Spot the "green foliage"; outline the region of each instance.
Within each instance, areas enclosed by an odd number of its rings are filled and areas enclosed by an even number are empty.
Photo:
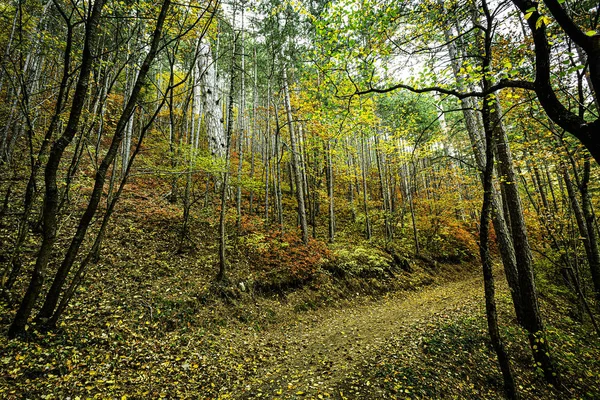
[[[406,132],[412,132],[413,135],[420,135],[425,131],[429,138],[439,127],[439,122],[437,122],[439,112],[435,106],[436,102],[433,96],[416,94],[409,92],[399,91],[377,98],[377,111],[385,125],[391,128],[395,131]],[[421,139],[421,141],[426,141],[426,139]],[[410,141],[414,142],[415,138]]]
[[[340,277],[376,277],[381,278],[386,276],[386,270],[389,270],[393,260],[389,254],[373,246],[359,245],[353,248],[340,248],[334,251],[334,259],[325,267],[332,273]]]

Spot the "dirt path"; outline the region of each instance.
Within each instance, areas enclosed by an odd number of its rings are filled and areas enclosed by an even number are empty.
[[[232,382],[234,398],[310,398],[343,397],[340,386],[350,373],[355,373],[368,360],[372,360],[385,351],[386,344],[391,341],[404,343],[410,347],[418,347],[419,332],[439,314],[468,313],[483,302],[482,279],[472,277],[459,282],[447,283],[441,286],[427,288],[418,292],[393,294],[380,301],[343,310],[323,310],[307,313],[303,319],[292,323],[274,326],[266,332],[243,335],[233,338],[230,344],[240,348],[244,355],[244,361],[252,366],[247,378]],[[373,392],[373,398],[381,397]]]

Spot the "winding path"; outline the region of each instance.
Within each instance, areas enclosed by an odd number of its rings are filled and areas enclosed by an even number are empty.
[[[344,379],[351,374],[360,373],[360,369],[373,362],[380,355],[390,351],[387,344],[393,341],[407,347],[406,351],[418,351],[419,336],[424,329],[435,320],[435,316],[470,313],[483,303],[483,284],[481,278],[469,277],[464,280],[426,288],[420,291],[394,293],[379,301],[343,309],[316,310],[305,314],[300,320],[271,327],[266,332],[241,334],[228,340],[231,345],[241,349],[246,366],[246,377],[232,381],[232,396],[239,398],[343,398]],[[373,393],[373,398],[382,398],[377,393]],[[504,290],[504,283],[500,282],[500,290]]]

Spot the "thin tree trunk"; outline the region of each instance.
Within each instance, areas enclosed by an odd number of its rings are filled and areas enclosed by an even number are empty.
[[[304,192],[304,188],[299,150],[296,140],[295,132],[289,93],[289,86],[286,66],[283,66],[283,73],[284,104],[285,106],[290,137],[290,144],[292,171],[295,178],[296,188],[296,196],[298,207],[298,214],[301,230],[303,244],[308,244],[308,227],[306,215]]]
[[[114,211],[118,201],[128,180],[133,162],[140,151],[145,136],[167,100],[166,94],[157,108],[147,124],[142,129],[137,144],[127,163],[127,168],[123,176],[116,193],[111,199],[102,220],[102,222],[91,249],[86,256],[81,262],[72,279],[70,284],[64,292],[56,309],[48,321],[46,325],[51,328],[55,327],[58,320],[65,310],[74,295],[77,288],[83,280],[85,276],[86,269],[90,262],[98,259],[98,255],[100,251],[100,247],[105,236],[109,221]],[[174,90],[171,85],[167,91]],[[113,172],[112,177],[117,175]]]
[[[244,142],[246,134],[245,105],[245,60],[244,37],[244,2],[242,2],[241,11],[241,30],[240,34],[241,60],[241,72],[240,76],[241,86],[240,105],[238,113],[239,114],[238,121],[239,126],[238,145],[238,163],[237,172],[236,209],[236,228],[239,232],[241,220],[242,185],[241,185],[243,166]]]
[[[498,326],[495,298],[495,289],[492,262],[489,247],[489,230],[490,214],[492,206],[493,164],[494,160],[492,146],[492,133],[490,129],[486,129],[486,165],[483,178],[484,196],[480,220],[480,254],[482,262],[485,292],[487,322],[491,340],[499,362],[504,381],[504,389],[506,394],[509,399],[516,399],[518,396],[509,358],[501,338]],[[484,121],[489,121],[489,106],[486,98],[484,106]]]
[[[255,168],[255,144],[257,141],[258,132],[257,131],[257,119],[258,97],[258,74],[257,55],[256,46],[253,51],[254,53],[254,70],[253,93],[252,120],[252,133],[250,145],[251,157],[250,178],[254,180]],[[254,211],[254,190],[252,185],[249,197],[249,212],[251,215]],[[268,183],[269,179],[266,179],[268,189]],[[266,169],[268,171],[268,164]]]
[[[329,200],[329,222],[328,224],[329,242],[332,243],[335,241],[335,216],[334,197],[333,174],[333,168],[331,144],[331,139],[326,139],[326,147],[325,151],[327,159],[326,175],[328,196]]]
[[[508,211],[505,207],[506,203],[502,198],[503,187],[499,192],[492,184],[492,221],[497,238],[499,250],[510,290],[513,303],[519,324],[522,320],[520,293],[518,282],[517,263],[510,230],[510,221],[508,217]],[[479,170],[480,180],[484,179],[482,173],[485,168],[485,152],[483,128],[475,113],[476,105],[473,99],[465,98],[460,101],[463,108],[463,115],[473,151],[474,157]],[[453,71],[459,87],[466,86],[460,73],[460,66],[456,46],[452,40],[452,31],[448,29],[444,31],[448,47]]]
[[[494,135],[499,162],[499,169],[502,176],[502,184],[505,189],[506,197],[506,204],[510,214],[511,229],[516,258],[519,262],[517,264],[521,306],[521,321],[529,334],[529,339],[535,360],[540,364],[547,381],[554,385],[558,385],[558,376],[552,361],[539,308],[533,272],[533,261],[523,214],[522,205],[515,173],[513,167],[513,162],[506,134],[501,121],[502,111],[495,101],[495,112],[490,113],[490,120],[487,125]]]
[[[592,205],[588,187],[589,187],[590,173],[591,166],[590,163],[590,156],[586,154],[586,157],[584,163],[584,170],[581,185],[582,210],[587,230],[590,250],[589,261],[590,272],[591,272],[594,289],[594,295],[597,308],[600,309],[600,253],[598,247],[598,238],[596,234],[596,230],[594,225],[595,219],[592,210]]]
[[[411,217],[412,226],[414,243],[415,247],[415,255],[419,256],[421,252],[420,249],[420,245],[418,235],[418,231],[416,223],[416,213],[414,203],[414,197],[416,193],[416,168],[414,158],[411,162],[412,166],[410,174],[410,186],[408,189],[409,204]]]
[[[265,151],[264,149],[265,157],[265,207],[264,214],[265,226],[269,226],[269,211],[270,180],[271,156],[272,151],[271,147],[271,143],[270,136],[271,138],[270,125],[271,121],[270,119],[271,115],[270,110],[271,95],[271,91],[270,80],[267,84],[266,115],[265,144]]]
[[[95,214],[101,199],[107,172],[114,161],[121,143],[126,125],[135,109],[139,95],[144,84],[150,67],[157,54],[164,24],[172,0],[164,0],[157,21],[150,49],[141,66],[131,95],[124,110],[119,119],[108,151],[101,163],[96,174],[94,186],[86,209],[79,221],[79,225],[62,262],[57,271],[53,282],[42,307],[36,319],[40,321],[45,321],[51,316],[56,306],[62,286],[75,260],[88,228]]]
[[[226,231],[226,215],[228,188],[230,153],[231,139],[233,128],[233,105],[235,82],[235,58],[237,43],[237,35],[233,41],[232,52],[232,56],[230,74],[230,83],[228,101],[226,140],[225,162],[224,171],[222,174],[221,201],[221,206],[219,222],[219,270],[216,279],[222,282],[227,280],[226,274],[227,270],[226,247],[226,242],[227,238]],[[234,21],[235,19],[235,7],[234,9]]]
[[[57,222],[56,210],[58,205],[58,189],[56,180],[60,162],[66,148],[72,140],[76,133],[87,93],[89,78],[93,61],[92,47],[96,39],[98,25],[105,0],[96,0],[86,25],[81,67],[72,103],[70,116],[63,134],[53,145],[45,169],[45,180],[46,188],[42,218],[43,224],[43,233],[42,244],[39,251],[28,288],[8,332],[8,336],[13,338],[24,333],[28,321],[45,279],[46,270],[56,240]]]
[[[491,106],[491,110],[482,114],[486,138],[492,134],[495,141],[500,173],[502,177],[501,181],[506,193],[506,204],[510,214],[511,229],[517,264],[517,269],[521,303],[520,312],[522,313],[520,321],[528,332],[528,337],[534,358],[543,371],[546,381],[558,387],[558,375],[552,360],[539,307],[533,272],[533,261],[523,214],[522,204],[518,190],[518,183],[514,172],[512,157],[502,119],[503,113],[495,94],[486,97],[484,107]],[[483,8],[487,25],[484,31],[485,38],[477,37],[479,44],[483,44],[483,57],[482,70],[488,70],[492,60],[492,41],[493,19],[487,7],[487,2],[483,1]],[[490,89],[491,84],[489,76],[484,74],[482,80],[483,91]],[[472,8],[474,24],[479,24],[479,10]]]
[[[370,221],[368,204],[367,181],[367,169],[365,143],[365,138],[361,136],[361,157],[362,165],[361,165],[363,193],[363,209],[365,216],[365,235],[367,240],[371,240],[372,236],[371,224]]]

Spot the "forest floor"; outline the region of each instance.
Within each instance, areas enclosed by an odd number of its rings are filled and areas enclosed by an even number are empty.
[[[262,237],[259,233],[247,234],[232,242],[228,285],[214,284],[216,244],[211,234],[217,227],[197,222],[191,234],[196,243],[176,252],[178,208],[147,201],[147,216],[135,217],[136,198],[123,202],[120,218],[104,244],[101,260],[92,267],[55,331],[40,332],[30,325],[26,340],[7,340],[6,332],[17,307],[0,300],[0,399],[145,399],[168,398],[205,399],[285,399],[502,398],[502,380],[487,333],[481,273],[476,261],[454,264],[411,259],[409,266],[401,267],[373,243],[349,245],[350,239],[337,245],[351,252],[353,263],[337,264],[337,269],[323,265],[311,271],[311,280],[289,280],[303,275],[284,275],[302,257],[309,260],[328,253],[313,244],[303,254],[293,242]],[[583,324],[572,303],[564,300],[538,275],[542,310],[548,329],[548,339],[566,388],[560,393],[547,386],[535,368],[524,332],[515,324],[511,301],[501,271],[497,271],[497,298],[501,333],[513,362],[519,390],[526,399],[569,398],[600,399],[600,343],[587,322]],[[29,245],[23,268],[32,268],[36,237]],[[0,239],[8,242],[15,229],[0,226]],[[27,273],[23,273],[16,287],[22,291],[26,287]],[[262,247],[265,240],[273,246],[262,253],[248,250]],[[65,248],[68,243],[62,238],[56,247]],[[352,274],[338,275],[342,266]]]
[[[258,361],[256,374],[242,384],[237,396],[244,398],[276,397],[343,398],[385,398],[402,393],[407,396],[418,393],[416,386],[397,384],[389,391],[383,377],[372,376],[372,368],[380,367],[387,357],[395,358],[404,356],[413,357],[423,351],[423,339],[429,330],[442,320],[455,318],[461,315],[473,315],[483,301],[481,279],[470,277],[464,280],[427,288],[417,292],[402,292],[387,295],[381,300],[340,310],[332,309],[310,312],[298,319],[274,326],[268,332],[233,335],[230,339],[235,348],[243,348],[249,358]]]
[[[488,340],[483,305],[482,279],[471,274],[460,280],[432,285],[421,290],[389,293],[376,300],[351,302],[342,307],[326,307],[290,314],[270,324],[253,324],[230,321],[209,329],[152,330],[152,322],[140,322],[141,326],[150,326],[147,331],[133,330],[130,324],[118,319],[103,322],[104,326],[85,331],[76,329],[57,333],[34,333],[28,342],[1,340],[0,347],[6,349],[1,360],[0,397],[11,399],[30,398],[216,398],[323,399],[446,398],[502,398],[501,378]],[[514,324],[508,294],[503,280],[499,279],[498,297],[503,334],[515,364],[519,388],[526,398],[597,398],[600,349],[591,337],[589,343],[581,344],[581,338],[567,342],[559,329],[550,328],[549,340],[563,343],[555,349],[564,371],[567,375],[571,392],[558,393],[546,385],[532,367],[524,336]],[[576,364],[589,366],[586,374],[574,369]]]

